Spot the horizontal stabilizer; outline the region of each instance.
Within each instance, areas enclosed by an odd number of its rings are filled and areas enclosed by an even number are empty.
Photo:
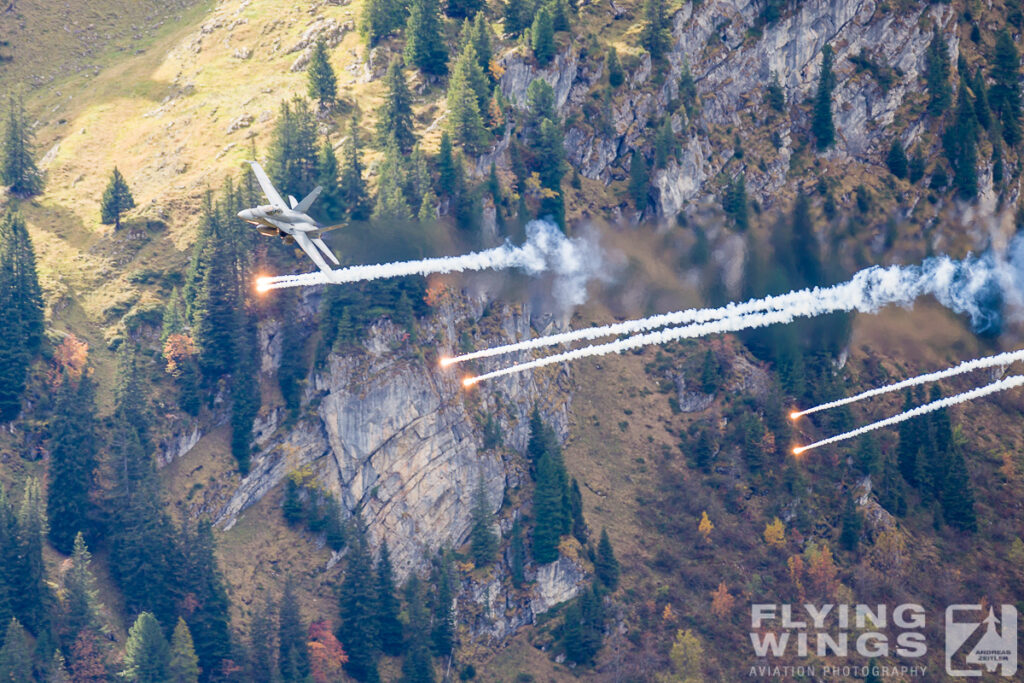
[[[339,261],[322,238],[317,237],[311,241],[336,265],[340,265]]]
[[[295,210],[298,205],[298,200],[293,196],[292,195],[288,195],[289,203],[291,208]]]

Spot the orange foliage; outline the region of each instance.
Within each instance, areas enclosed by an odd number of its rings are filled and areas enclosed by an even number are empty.
[[[53,365],[49,372],[48,379],[51,387],[56,388],[61,385],[65,372],[72,382],[77,382],[81,377],[85,369],[88,355],[88,343],[78,338],[73,334],[69,333],[56,348],[53,355]]]
[[[77,683],[101,683],[107,680],[107,673],[102,654],[97,645],[95,633],[88,629],[80,631],[71,649],[70,667],[73,679]]]
[[[725,582],[721,582],[717,590],[711,593],[712,599],[711,610],[714,615],[723,619],[731,615],[735,602],[735,597],[730,594]]]
[[[703,511],[698,527],[699,532],[706,543],[711,543],[711,532],[714,528],[714,524],[710,520],[706,511]]]
[[[313,679],[316,683],[324,683],[341,680],[342,665],[348,661],[348,656],[344,651],[341,644],[333,634],[325,621],[321,620],[312,623],[309,628],[309,642],[307,643],[310,656],[310,672]]]
[[[794,555],[789,557],[787,564],[789,571],[790,578],[797,590],[801,600],[804,600],[805,590],[802,581],[804,570],[804,564],[802,556],[798,555]]]
[[[827,596],[831,595],[837,586],[837,580],[838,570],[834,563],[833,556],[828,545],[824,544],[820,549],[812,546],[805,551],[808,557],[808,575],[817,590]]]
[[[179,377],[181,372],[182,364],[194,356],[198,350],[194,341],[190,336],[179,333],[169,335],[164,346],[163,353],[164,357],[167,362],[166,371],[175,377]]]
[[[436,281],[428,284],[424,298],[425,303],[430,307],[435,308],[447,302],[451,299],[451,291],[442,281]]]

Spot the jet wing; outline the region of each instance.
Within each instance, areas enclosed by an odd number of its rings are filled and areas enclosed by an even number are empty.
[[[292,234],[296,242],[303,250],[323,272],[330,274],[332,270],[321,255],[317,248],[306,234],[300,230],[295,230]]]
[[[250,161],[250,164],[265,195],[272,205],[281,209],[287,209],[289,208],[272,184],[270,180],[258,162]]]

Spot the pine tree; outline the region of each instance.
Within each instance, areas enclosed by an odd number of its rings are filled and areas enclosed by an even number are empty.
[[[370,210],[366,185],[363,175],[359,137],[358,123],[355,117],[350,120],[349,133],[345,146],[343,162],[340,178],[340,194],[343,205],[347,209],[350,219],[354,221],[366,220],[370,214]]]
[[[714,456],[715,446],[711,432],[708,428],[701,429],[700,434],[695,443],[693,455],[694,465],[703,471],[707,472],[710,468],[710,463]]]
[[[257,683],[271,683],[280,680],[275,639],[275,626],[274,607],[268,599],[263,602],[256,608],[249,626],[249,633],[250,673],[251,679]]]
[[[572,522],[572,534],[582,545],[587,543],[589,533],[583,511],[583,506],[582,495],[577,481],[574,477],[571,481],[569,493],[570,507],[570,511]]]
[[[98,593],[95,577],[90,569],[91,557],[81,533],[75,537],[71,566],[67,571],[64,578],[64,614],[63,625],[65,633],[72,639],[83,630],[90,629],[97,631],[100,624]]]
[[[67,667],[66,661],[59,649],[56,649],[50,663],[49,670],[47,674],[46,683],[72,683],[71,675]]]
[[[4,485],[0,481],[0,557],[7,558],[17,558],[17,521],[12,507],[8,499]],[[20,570],[20,563],[8,560],[0,564],[0,623],[7,624],[14,615],[12,591],[14,590],[17,576]]]
[[[486,88],[486,80],[477,62],[475,49],[470,43],[456,61],[449,84],[447,96],[448,114],[448,130],[452,140],[463,144],[469,154],[477,152],[487,144],[488,136],[480,111],[480,93],[473,87],[482,83]]]
[[[382,650],[386,655],[397,656],[403,652],[403,629],[399,617],[399,605],[395,595],[395,590],[390,555],[386,541],[382,541],[375,572],[376,576],[377,604],[376,614],[377,626]]]
[[[319,101],[321,105],[334,103],[337,93],[337,82],[335,74],[329,60],[329,55],[325,41],[322,36],[315,43],[307,68],[309,97]]]
[[[141,612],[130,629],[126,643],[123,663],[122,676],[137,683],[165,683],[167,679],[168,667],[170,655],[170,648],[157,620],[150,612]]]
[[[446,656],[450,655],[454,647],[455,630],[453,608],[454,595],[451,563],[447,553],[442,550],[438,554],[434,561],[431,576],[431,583],[436,589],[434,603],[433,626],[431,630],[431,644],[433,652],[439,656]]]
[[[625,79],[625,75],[618,57],[617,50],[610,46],[607,59],[607,65],[609,84],[612,89],[616,89],[622,85]]]
[[[325,138],[319,149],[317,157],[316,176],[316,184],[323,188],[316,205],[319,215],[326,224],[333,224],[339,222],[345,217],[345,206],[339,179],[339,162],[329,139]]]
[[[230,613],[230,600],[215,557],[215,543],[210,522],[205,520],[199,522],[195,532],[184,531],[181,545],[183,550],[181,588],[187,603],[197,605],[194,610],[185,614],[191,625],[188,630],[195,639],[195,653],[202,671],[210,673],[221,670],[223,660],[231,658]]]
[[[648,202],[648,195],[650,187],[650,182],[647,162],[641,150],[634,150],[629,167],[629,195],[636,210],[641,212],[646,209]]]
[[[394,139],[403,154],[410,153],[416,141],[413,129],[411,101],[412,100],[400,62],[396,58],[389,66],[384,81],[387,93],[384,105],[380,108],[376,132],[379,147],[386,147],[390,139]]]
[[[101,204],[101,223],[106,225],[114,224],[116,229],[120,229],[120,222],[121,214],[133,208],[135,203],[129,187],[123,176],[115,166],[108,184],[103,194]]]
[[[404,172],[405,158],[401,155],[396,141],[392,138],[386,148],[384,160],[380,167],[377,198],[372,218],[379,221],[400,222],[411,221],[412,213],[405,195],[405,189],[406,181]]]
[[[846,550],[852,552],[856,552],[858,545],[863,522],[852,497],[846,499],[841,519],[841,530],[839,540],[841,546]]]
[[[176,554],[172,524],[164,512],[158,477],[153,460],[143,445],[148,439],[142,421],[130,410],[131,404],[142,405],[140,392],[135,379],[121,380],[127,388],[122,394],[113,421],[105,476],[111,482],[104,506],[109,522],[106,538],[109,547],[111,575],[122,591],[127,611],[134,613],[148,611],[169,622],[174,618],[174,589],[173,564]]]
[[[783,112],[785,108],[785,92],[779,80],[777,72],[773,71],[771,81],[767,87],[765,98],[765,102],[770,108],[779,113]]]
[[[977,68],[974,72],[970,85],[974,97],[975,115],[980,126],[986,131],[990,128],[992,121],[992,115],[989,103],[988,93],[985,81],[985,77],[981,68]]]
[[[908,169],[908,161],[902,145],[898,139],[894,139],[890,147],[886,160],[887,165],[891,173],[896,177],[901,179],[907,177]]]
[[[536,13],[531,28],[531,41],[534,57],[541,66],[548,64],[552,59],[556,52],[554,40],[554,29],[552,16],[547,6],[541,6]]]
[[[919,427],[919,422],[910,420],[899,424],[899,441],[897,450],[899,469],[906,481],[912,485],[917,485],[917,460],[918,452],[921,446]],[[905,400],[903,406],[904,412],[913,408],[915,405],[911,391],[908,388],[905,392]]]
[[[23,496],[17,515],[16,556],[5,558],[15,572],[14,581],[10,583],[12,610],[22,624],[34,634],[39,637],[47,626],[47,608],[50,598],[43,557],[43,544],[46,533],[45,503],[42,498],[38,480],[30,477],[26,482]]]
[[[192,637],[185,621],[180,616],[173,633],[170,649],[170,656],[167,670],[169,675],[166,680],[170,683],[198,683],[200,670],[199,665],[199,660],[196,654]]]
[[[573,663],[585,665],[592,664],[595,656],[600,650],[602,643],[604,620],[601,597],[595,584],[591,590],[584,590],[581,596],[567,607],[563,624],[563,642],[567,659]]]
[[[230,251],[222,249],[209,249],[199,258],[202,265],[202,278],[193,307],[195,314],[195,340],[199,350],[198,362],[204,378],[212,384],[235,369],[238,314],[238,293],[237,274]],[[212,204],[212,198],[207,197],[200,230],[209,234],[215,243],[224,243],[227,238],[227,229],[220,210]]]
[[[534,526],[532,545],[533,559],[539,564],[547,564],[558,559],[558,547],[562,528],[563,510],[563,486],[559,476],[556,458],[546,450],[541,456],[537,464],[536,487],[533,506]]]
[[[8,116],[0,147],[0,182],[8,186],[11,193],[17,196],[28,197],[39,194],[43,187],[43,177],[33,159],[33,136],[31,127],[27,124],[25,111],[21,99],[12,92],[8,97]]]
[[[531,24],[532,8],[533,3],[529,0],[506,0],[503,4],[504,30],[509,34],[514,35],[520,33]]]
[[[405,590],[408,616],[409,634],[407,648],[402,667],[404,683],[434,683],[435,679],[429,646],[430,623],[424,603],[423,589],[418,577],[413,573],[409,579]]]
[[[286,580],[280,604],[279,621],[279,652],[278,663],[282,679],[289,683],[304,681],[309,674],[310,668],[305,626],[300,613],[294,585],[289,576]]]
[[[832,73],[833,53],[831,46],[826,43],[822,49],[822,62],[817,91],[813,109],[812,131],[816,140],[817,149],[822,150],[831,146],[835,140],[835,132],[832,113],[832,91],[834,87],[834,77]]]
[[[926,55],[926,84],[929,95],[928,113],[934,117],[939,117],[949,108],[952,98],[952,93],[950,83],[950,73],[951,69],[948,50],[939,32],[935,30]]]
[[[447,73],[448,51],[443,39],[443,27],[437,0],[412,0],[409,16],[406,25],[406,41],[404,52],[406,63],[419,69],[425,74],[441,76]]]
[[[566,0],[549,0],[549,8],[552,18],[552,24],[555,31],[570,31],[570,11]]]
[[[403,27],[406,19],[406,8],[404,4],[395,0],[370,0],[364,4],[359,24],[359,31],[367,41],[370,47],[376,45],[380,39]]]
[[[25,386],[29,366],[33,355],[40,347],[44,325],[41,293],[35,267],[35,255],[24,221],[19,214],[8,211],[0,222],[0,327],[5,331],[0,337],[0,421],[11,421],[20,412],[20,398]]]
[[[490,25],[484,13],[477,13],[473,21],[473,27],[470,35],[470,39],[475,49],[480,67],[484,74],[488,75],[488,79],[492,78],[491,64],[493,57],[493,53],[492,34]]]
[[[600,581],[610,590],[614,591],[618,587],[620,571],[619,563],[615,555],[608,535],[606,529],[602,529],[602,532],[595,562],[595,572]]]
[[[451,138],[448,132],[444,130],[441,137],[437,164],[438,168],[438,192],[445,196],[451,196],[455,191],[460,170],[457,166],[454,156]]]
[[[749,226],[749,202],[745,187],[745,174],[741,172],[727,185],[723,199],[723,210],[733,218],[736,229],[741,232],[745,232]]]
[[[940,493],[942,506],[943,517],[947,524],[963,531],[977,531],[977,521],[974,506],[974,496],[964,457],[959,448],[953,448],[948,460],[948,470],[946,474],[943,488]]]
[[[678,153],[675,134],[672,128],[671,117],[666,117],[658,129],[654,144],[655,150],[655,169],[661,169],[665,168],[670,157],[675,157]]]
[[[466,80],[477,97],[478,108],[482,117],[488,108],[492,94],[491,82],[486,69],[481,65],[476,43],[473,39],[475,28],[470,21],[466,20],[461,33],[462,48],[456,61],[456,69],[461,62],[465,62]]]
[[[280,112],[275,124],[268,150],[267,173],[280,191],[302,197],[315,187],[317,160],[317,126],[307,100],[295,96],[291,101],[285,100],[281,103]]]
[[[32,653],[27,633],[17,619],[11,619],[7,625],[0,654],[0,680],[16,683],[31,683],[35,680],[32,669]]]
[[[85,372],[76,383],[66,374],[58,390],[50,426],[50,466],[47,496],[47,515],[49,519],[49,539],[56,549],[68,555],[75,545],[76,535],[81,532],[92,533],[97,520],[96,510],[90,496],[94,487],[94,472],[97,466],[99,446],[96,425],[93,384],[89,375]]]
[[[925,169],[925,161],[923,155],[918,148],[909,159],[908,168],[908,180],[914,185],[923,178]]]
[[[348,560],[340,595],[340,606],[341,622],[337,634],[350,658],[344,668],[350,676],[364,683],[380,680],[375,656],[380,644],[376,618],[377,600],[372,563],[366,537],[366,531],[361,519],[358,515],[353,519],[351,539],[348,552]]]
[[[645,0],[643,10],[644,16],[640,39],[641,45],[650,53],[652,60],[657,61],[661,59],[670,47],[671,36],[669,32],[670,22],[666,14],[666,0]]]
[[[973,104],[969,92],[961,80],[958,96],[955,121],[945,132],[943,136],[944,149],[953,171],[953,182],[961,198],[967,200],[974,198],[977,194],[977,123]]]
[[[1009,30],[1004,29],[999,35],[995,47],[993,61],[991,65],[991,75],[994,82],[989,93],[989,102],[993,113],[1000,122],[1004,140],[1009,146],[1015,147],[1021,138],[1021,122],[1020,58]]]
[[[480,568],[492,563],[497,547],[497,539],[493,531],[494,518],[488,498],[482,471],[480,472],[473,498],[473,504],[471,513],[472,523],[470,535],[471,549],[475,565]]]
[[[526,558],[521,525],[518,516],[514,521],[511,531],[510,552],[510,560],[509,558],[511,579],[514,587],[519,588],[525,583],[524,568]]]
[[[483,0],[449,0],[446,4],[445,11],[446,15],[455,19],[472,18],[479,16],[478,13],[484,6]]]

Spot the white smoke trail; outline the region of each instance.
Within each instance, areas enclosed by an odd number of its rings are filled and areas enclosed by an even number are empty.
[[[807,296],[796,296],[780,309],[726,317],[713,321],[633,336],[623,340],[586,347],[541,358],[462,380],[467,387],[485,380],[564,361],[625,351],[654,344],[791,322],[796,318],[817,316],[830,313],[856,311],[873,313],[887,305],[897,304],[909,307],[920,296],[930,294],[953,311],[968,314],[977,328],[983,329],[997,323],[998,311],[993,311],[993,302],[1009,288],[1019,288],[1022,279],[1020,264],[1007,264],[987,254],[982,257],[955,261],[946,257],[931,258],[918,266],[871,267],[856,273],[850,281],[836,286],[811,290]],[[757,309],[766,299],[747,301],[746,306]],[[642,325],[653,318],[647,318],[630,324]]]
[[[805,446],[795,447],[792,452],[797,455],[812,449],[850,439],[865,433],[902,422],[924,414],[986,396],[995,393],[1012,389],[1024,385],[1024,375],[1013,375],[984,386],[959,394],[945,398],[920,406],[886,419]]]
[[[440,362],[443,367],[477,359],[513,353],[583,340],[590,340],[623,334],[629,334],[676,325],[701,323],[760,312],[784,309],[797,303],[818,298],[824,290],[817,288],[801,290],[778,296],[770,296],[741,303],[731,303],[718,308],[690,309],[652,316],[647,318],[576,330],[530,339],[515,343],[481,350],[449,358],[442,358]]]
[[[431,258],[413,261],[373,265],[360,265],[334,270],[329,274],[322,271],[296,275],[257,278],[257,289],[262,292],[274,289],[322,284],[340,284],[402,276],[517,268],[531,275],[552,270],[556,276],[556,293],[573,306],[583,301],[587,281],[600,271],[601,253],[597,245],[583,239],[566,237],[556,225],[546,221],[534,220],[526,225],[527,241],[521,246],[514,246],[508,243],[500,247],[458,256]]]
[[[888,393],[981,369],[994,367],[1007,366],[1019,360],[1024,360],[1024,349],[1012,352],[1006,352],[987,357],[965,361],[954,367],[906,379],[896,383],[868,390],[858,394],[823,404],[801,411],[795,411],[790,414],[790,418],[795,420],[802,416],[850,404]]]

